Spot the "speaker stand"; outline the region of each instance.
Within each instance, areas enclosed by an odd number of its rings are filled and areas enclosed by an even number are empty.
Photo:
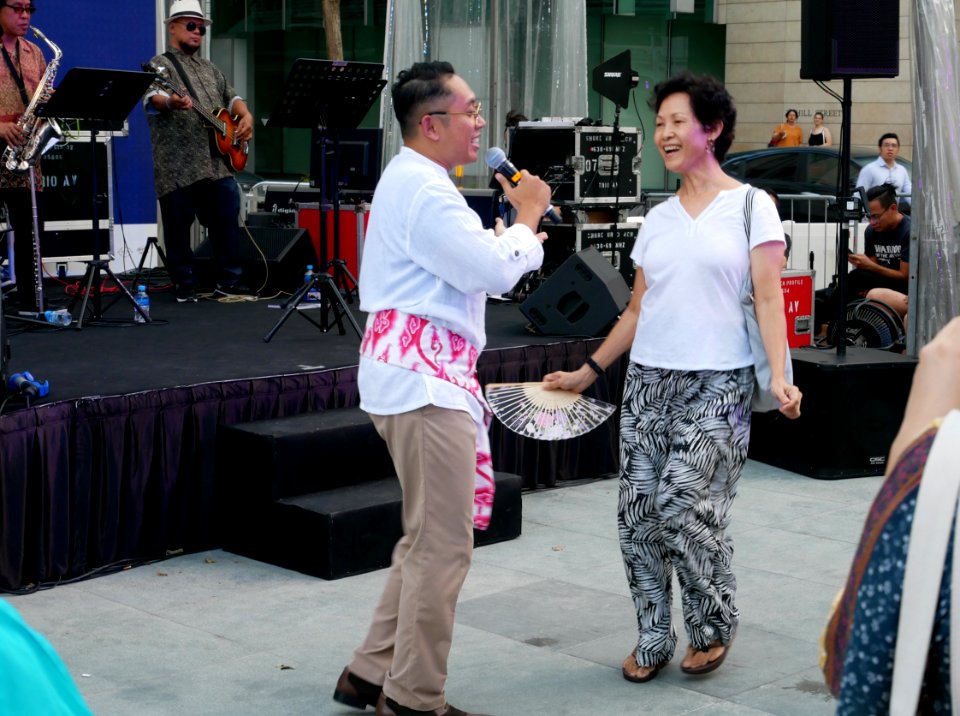
[[[157,237],[153,236],[147,238],[147,242],[141,254],[140,260],[133,278],[133,285],[138,286],[140,277],[143,272],[147,257],[151,250],[154,250],[160,262],[164,269],[169,270],[165,254],[162,247],[159,244]],[[148,273],[147,286],[149,289],[149,275]]]
[[[841,300],[837,301],[836,332],[837,340],[836,351],[838,359],[842,359],[846,352],[846,293],[850,229],[850,223],[859,219],[859,211],[852,207],[852,198],[848,195],[850,184],[851,136],[852,80],[848,77],[843,77],[843,95],[841,99],[842,116],[841,123],[840,176],[840,184],[843,195],[838,197],[840,204],[840,225],[837,252],[837,292]]]
[[[327,311],[332,310],[340,335],[345,335],[346,331],[343,322],[345,316],[358,337],[362,338],[363,333],[357,321],[349,309],[332,276],[324,270],[314,274],[312,279],[304,283],[285,305],[283,315],[263,338],[264,342],[269,342],[290,316],[295,311],[325,333],[331,328],[326,319]],[[298,308],[311,290],[319,291],[322,298],[316,309],[304,309]],[[309,316],[309,310],[322,310],[324,319],[319,323]]]

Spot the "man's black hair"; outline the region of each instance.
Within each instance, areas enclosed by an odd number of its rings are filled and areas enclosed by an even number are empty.
[[[885,183],[870,188],[866,194],[868,202],[877,200],[885,210],[892,204],[896,204],[897,198],[896,188],[893,184]]]
[[[414,63],[410,68],[401,71],[391,89],[393,108],[404,138],[413,136],[417,125],[424,112],[421,111],[428,102],[451,95],[446,86],[448,78],[456,73],[450,62],[438,61]]]
[[[887,139],[893,139],[897,141],[898,146],[900,145],[900,141],[898,135],[892,132],[888,132],[883,134],[878,141],[878,147],[882,147],[883,142]]]

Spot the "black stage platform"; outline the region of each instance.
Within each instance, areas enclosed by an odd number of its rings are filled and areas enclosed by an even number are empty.
[[[304,319],[292,315],[269,344],[262,339],[280,317],[282,311],[268,307],[279,305],[279,300],[227,303],[205,300],[192,304],[177,304],[171,292],[151,293],[151,316],[156,322],[150,325],[133,324],[133,311],[126,302],[118,303],[105,313],[107,318],[127,325],[70,327],[62,330],[38,328],[18,333],[17,323],[8,324],[12,354],[8,372],[30,371],[36,378],[49,380],[51,391],[44,403],[88,397],[119,395],[154,389],[269,376],[297,375],[356,365],[359,340],[348,324],[345,336],[338,335],[337,327],[325,334]],[[525,329],[527,322],[515,304],[488,305],[488,349],[551,344],[570,338],[536,336]],[[319,309],[308,308],[309,314],[319,321]],[[66,302],[54,296],[49,299],[55,307]],[[365,314],[354,311],[362,327],[365,323]],[[6,407],[5,415],[23,404]]]
[[[20,331],[9,324],[10,373],[26,371],[51,384],[48,398],[30,408],[8,402],[0,421],[0,589],[16,589],[78,577],[123,561],[160,558],[167,554],[218,546],[220,540],[210,517],[221,498],[214,486],[231,483],[229,474],[217,479],[216,437],[221,426],[359,404],[355,379],[359,339],[353,334],[323,333],[307,321],[293,315],[269,344],[262,339],[281,315],[266,302],[177,304],[170,293],[153,293],[151,303],[152,325],[136,325],[126,301],[107,310],[105,317],[128,324]],[[607,475],[616,470],[616,418],[579,439],[555,443],[538,442],[511,434],[495,423],[490,432],[496,469],[521,475],[525,489],[556,485],[563,481]],[[516,304],[488,306],[488,345],[478,365],[481,383],[537,380],[551,370],[577,368],[600,339],[543,337],[530,334]],[[618,403],[624,366],[620,362],[594,388],[595,397]],[[59,297],[48,292],[48,301],[56,307]]]

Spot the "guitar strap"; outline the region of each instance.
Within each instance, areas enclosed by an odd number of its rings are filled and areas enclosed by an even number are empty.
[[[191,97],[196,101],[197,96],[198,96],[180,62],[176,56],[171,51],[163,52],[163,56],[165,57],[171,62],[181,81],[188,91]]]
[[[173,66],[179,77],[182,83],[186,88],[195,103],[198,96],[180,62],[176,56],[171,51],[166,51],[162,55],[167,58]],[[217,150],[215,141],[211,133],[207,133],[210,143],[210,148],[211,156],[216,158],[220,155]]]

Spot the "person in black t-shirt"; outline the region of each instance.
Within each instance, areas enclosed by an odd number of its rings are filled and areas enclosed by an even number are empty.
[[[865,249],[863,254],[848,254],[848,261],[854,268],[849,275],[849,297],[864,296],[872,288],[887,288],[906,293],[909,271],[910,218],[899,211],[895,187],[889,183],[871,188],[867,193],[869,226],[865,233]]]

